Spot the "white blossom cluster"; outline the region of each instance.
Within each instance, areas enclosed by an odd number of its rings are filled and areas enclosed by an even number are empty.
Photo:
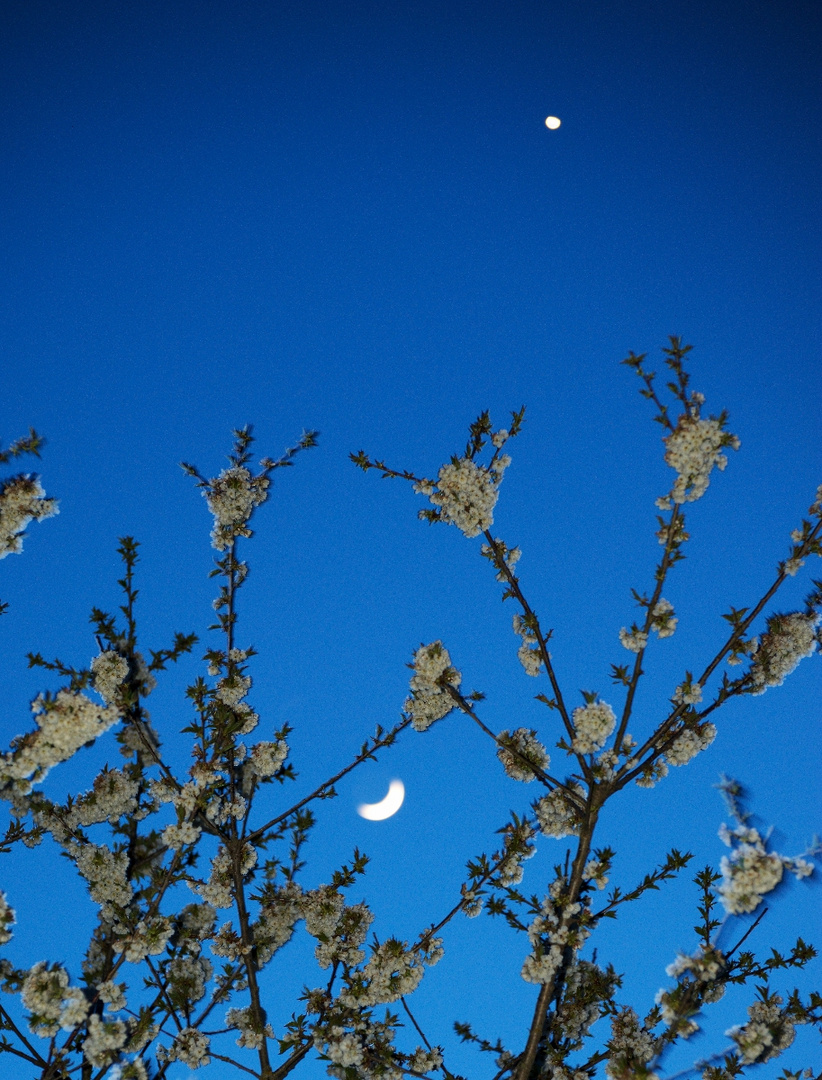
[[[720,449],[729,446],[736,450],[741,444],[737,437],[723,431],[721,421],[714,419],[702,420],[696,415],[687,414],[680,417],[676,429],[663,440],[666,446],[665,462],[677,471],[678,476],[670,495],[670,500],[677,504],[698,500],[709,487],[710,473],[715,465],[721,471],[727,466],[727,459]]]
[[[121,718],[115,706],[102,707],[93,703],[83,694],[60,689],[54,698],[37,697],[31,706],[39,729],[14,739],[11,752],[0,756],[0,784],[16,781],[31,781],[18,786],[23,790],[30,790],[30,785],[43,779],[51,767],[68,759],[84,745],[101,735]]]
[[[255,775],[261,777],[270,777],[276,775],[280,770],[288,754],[289,749],[286,741],[281,739],[276,742],[262,741],[252,747],[247,760],[247,768]]]
[[[674,613],[674,608],[672,604],[664,598],[660,598],[652,610],[652,616],[651,629],[655,631],[660,638],[666,638],[672,636],[675,632],[678,620]]]
[[[91,660],[90,668],[93,678],[93,686],[103,699],[105,705],[109,705],[115,702],[118,690],[128,675],[128,661],[116,652],[109,650],[101,653]]]
[[[253,1011],[249,1006],[244,1008],[232,1008],[227,1011],[225,1019],[227,1027],[237,1030],[240,1034],[236,1041],[237,1046],[253,1049],[257,1049],[262,1046],[265,1037],[274,1038],[274,1032],[270,1024],[262,1026],[255,1019]]]
[[[504,730],[497,737],[497,756],[503,765],[507,775],[513,779],[524,782],[532,782],[536,776],[535,768],[541,770],[547,769],[550,763],[550,758],[544,746],[538,741],[534,729],[520,728],[512,732]]]
[[[611,996],[615,983],[614,973],[605,971],[594,962],[575,959],[569,965],[565,975],[565,988],[557,1005],[554,1029],[561,1031],[566,1044],[578,1048],[589,1034],[591,1026],[603,1015],[603,1004]],[[588,1075],[582,1072],[575,1078],[576,1069],[552,1063],[554,1067],[552,1080],[585,1080]],[[567,1055],[561,1051],[561,1055],[567,1059]]]
[[[461,682],[461,674],[452,666],[450,656],[440,640],[428,645],[423,645],[415,652],[413,666],[414,674],[410,681],[411,697],[404,702],[404,710],[412,719],[412,725],[417,732],[426,731],[432,723],[448,714],[455,706],[454,700],[442,684],[458,687]]]
[[[86,826],[107,821],[114,824],[123,816],[134,817],[137,812],[138,783],[116,769],[106,769],[95,778],[92,790],[77,799],[66,815],[66,824],[71,828],[77,825]]]
[[[491,467],[479,466],[468,456],[443,465],[439,471],[436,487],[429,481],[423,481],[414,485],[415,492],[427,495],[434,506],[438,508],[440,520],[455,524],[467,537],[472,538],[489,529],[493,522],[493,511],[498,498],[498,488],[504,473],[511,460],[507,454],[494,459]],[[427,516],[423,510],[421,516]]]
[[[572,747],[576,754],[588,754],[601,749],[612,732],[617,721],[612,707],[603,701],[589,703],[573,710],[573,721],[575,732]]]
[[[151,783],[150,789],[153,799],[158,803],[172,803],[183,818],[190,818],[207,801],[213,787],[220,783],[220,775],[215,768],[205,762],[197,762],[190,771],[192,779],[180,787],[170,779],[165,777]]]
[[[736,1043],[743,1064],[763,1063],[777,1057],[794,1042],[795,1028],[780,1007],[783,999],[775,993],[765,1001],[757,1001],[747,1009],[749,1019],[747,1024],[730,1029],[726,1034]]]
[[[645,765],[637,777],[636,782],[637,786],[647,789],[653,788],[659,780],[663,779],[668,775],[669,769],[664,755]]]
[[[14,925],[16,921],[15,912],[8,903],[5,893],[0,892],[0,945],[8,943],[12,937],[12,932],[10,927]]]
[[[28,524],[33,520],[42,520],[59,513],[57,501],[46,497],[38,476],[23,474],[5,480],[0,486],[0,559],[12,553],[21,553],[23,534]]]
[[[590,933],[586,927],[574,924],[578,915],[582,912],[582,906],[579,902],[565,903],[560,891],[563,882],[557,880],[551,887],[549,894],[543,901],[540,912],[528,927],[528,937],[532,948],[523,965],[521,976],[527,982],[542,984],[550,982],[561,965],[565,948],[569,946],[575,951],[580,948]]]
[[[180,850],[187,845],[195,844],[202,834],[201,828],[190,821],[185,820],[168,826],[162,832],[162,843],[172,850]]]
[[[195,1028],[187,1027],[178,1032],[170,1048],[166,1050],[160,1047],[157,1054],[158,1061],[180,1061],[193,1069],[208,1065],[211,1059],[209,1055],[210,1043],[209,1037],[202,1032]]]
[[[349,986],[339,995],[340,1003],[352,1007],[371,1007],[381,1004],[389,1004],[414,991],[424,975],[424,965],[431,966],[438,962],[443,953],[441,938],[431,938],[425,948],[408,948],[406,943],[392,938],[374,947],[371,957],[363,969],[351,975]]]
[[[209,960],[200,956],[182,956],[173,957],[164,969],[168,980],[168,995],[172,1003],[180,1008],[199,1001],[205,996],[207,984],[213,975],[213,966]]]
[[[712,723],[708,722],[694,729],[685,729],[666,751],[664,757],[668,764],[678,767],[688,763],[700,752],[706,749],[714,740],[716,736],[716,728]]]
[[[813,864],[800,857],[789,858],[767,851],[764,840],[756,829],[745,825],[740,825],[731,831],[724,824],[719,831],[720,838],[732,849],[731,855],[723,857],[720,864],[723,880],[719,887],[720,898],[728,914],[740,914],[754,911],[761,901],[764,895],[773,890],[782,880],[784,870],[788,870],[800,879],[813,873]]]
[[[635,626],[629,631],[624,627],[620,629],[619,636],[620,643],[628,650],[635,653],[639,653],[646,647],[648,639],[648,634]]]
[[[702,687],[698,682],[694,683],[689,674],[684,683],[677,686],[673,696],[674,703],[679,704],[694,705],[701,702],[703,694]]]
[[[611,1080],[633,1080],[634,1077],[641,1076],[646,1080],[655,1080],[656,1074],[643,1068],[656,1056],[657,1046],[655,1038],[641,1023],[635,1011],[629,1007],[624,1007],[611,1017],[611,1037],[608,1043],[609,1056],[605,1069],[606,1076]]]
[[[675,961],[666,968],[666,974],[687,984],[694,983],[699,986],[701,1000],[711,1003],[718,1001],[724,996],[725,984],[721,979],[726,967],[726,958],[716,947],[703,947],[692,957],[680,953]],[[675,993],[661,991],[657,996],[657,1003],[662,1006],[662,1019],[668,1024],[674,1023],[678,1017]]]
[[[396,1063],[392,1043],[396,1032],[391,1022],[397,1019],[386,1012],[384,1020],[378,1021],[369,1013],[334,1012],[326,1022],[315,1026],[313,1034],[314,1045],[331,1063],[327,1068],[327,1074],[340,1080],[349,1080],[352,1069],[359,1080],[403,1080],[408,1068],[416,1072],[436,1068],[442,1057],[436,1049],[428,1051],[420,1048],[408,1057],[406,1071]]]
[[[533,807],[542,832],[547,836],[562,838],[567,836],[578,835],[580,823],[580,811],[567,796],[562,788],[557,788],[549,794],[541,798]],[[581,785],[572,781],[569,786],[579,798],[581,805],[585,804],[585,792]]]
[[[362,1066],[365,1058],[365,1050],[362,1040],[356,1033],[347,1031],[342,1027],[338,1025],[327,1028],[323,1033],[324,1037],[319,1042],[319,1047],[333,1064],[340,1067],[340,1074],[344,1075],[341,1071],[349,1068]],[[335,1071],[332,1075],[338,1075]]]
[[[231,856],[224,846],[220,846],[211,864],[211,873],[207,883],[189,884],[206,902],[216,908],[231,908],[233,904],[234,875]],[[239,868],[241,876],[245,876],[257,863],[257,852],[250,843],[245,843]]]
[[[89,1019],[88,1034],[83,1044],[83,1050],[84,1056],[89,1063],[96,1068],[102,1068],[112,1063],[128,1040],[128,1027],[124,1021],[115,1019],[104,1019],[93,1013]]]
[[[149,918],[142,919],[128,936],[124,953],[126,960],[132,963],[138,963],[151,955],[155,956],[160,955],[164,952],[175,930],[174,922],[169,916],[155,915]]]
[[[302,890],[297,882],[287,881],[283,886],[279,887],[273,896],[267,896],[261,908],[258,921],[252,926],[252,933],[257,952],[258,961],[261,966],[267,963],[278,949],[282,948],[291,938],[296,924],[303,916]]]
[[[301,906],[308,932],[320,941],[314,953],[321,968],[326,969],[333,963],[342,963],[348,966],[357,965],[365,959],[365,953],[361,948],[374,917],[365,904],[345,905],[343,896],[331,886],[323,886],[304,895]]]
[[[237,536],[249,537],[251,533],[246,524],[255,507],[265,502],[270,481],[264,476],[253,477],[246,467],[238,465],[225,470],[218,477],[211,480],[204,492],[209,508],[215,519],[211,535],[212,546],[219,550],[227,550]]]
[[[515,886],[521,882],[524,871],[521,863],[533,857],[536,851],[535,845],[531,842],[535,834],[534,828],[526,820],[515,826],[510,824],[504,829],[505,842],[503,851],[495,853],[494,861],[499,862],[498,877],[498,883],[504,887]]]
[[[763,694],[768,687],[781,685],[784,680],[796,667],[801,660],[815,652],[818,645],[816,631],[820,617],[797,612],[789,614],[771,616],[767,622],[767,630],[755,650],[750,670],[752,693],[756,695]]]
[[[531,628],[526,625],[525,621],[521,615],[515,614],[513,618],[513,631],[522,638],[522,643],[518,651],[518,657],[526,673],[533,677],[538,676],[543,660],[537,636]]]
[[[89,884],[91,897],[99,904],[106,906],[111,905],[122,907],[130,902],[133,890],[127,877],[128,859],[126,852],[112,852],[107,846],[88,843],[74,845],[73,852],[76,866],[79,872]],[[116,917],[116,912],[111,912],[112,917]]]
[[[499,538],[495,538],[496,551],[488,544],[483,544],[480,551],[483,556],[499,565],[498,559],[502,560],[509,571],[513,574],[514,569],[522,554],[520,547],[508,548],[504,541]],[[497,581],[505,583],[509,580],[508,575],[501,568],[495,576]]]
[[[31,1015],[27,1024],[32,1033],[41,1037],[52,1038],[61,1030],[70,1030],[85,1021],[89,1011],[89,1003],[81,989],[70,987],[68,973],[59,965],[48,966],[44,961],[33,966],[24,979],[21,992],[23,1003]]]
[[[584,867],[583,874],[584,879],[591,881],[595,884],[598,890],[604,890],[608,884],[609,878],[606,872],[610,865],[605,861],[598,858],[591,858],[586,863]]]

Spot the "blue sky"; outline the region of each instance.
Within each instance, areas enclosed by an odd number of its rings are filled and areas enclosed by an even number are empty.
[[[4,445],[33,426],[48,438],[40,468],[47,492],[61,500],[61,516],[30,529],[23,557],[4,560],[0,595],[12,605],[0,623],[3,744],[28,725],[28,702],[44,685],[24,662],[28,649],[84,665],[96,650],[87,622],[91,606],[116,607],[117,537],[129,533],[141,540],[140,605],[146,647],[161,648],[178,629],[202,635],[211,619],[209,519],[204,501],[176,464],[191,459],[209,477],[222,469],[232,427],[253,423],[260,453],[276,454],[306,427],[321,430],[320,444],[283,475],[256,520],[239,634],[259,649],[251,700],[271,729],[289,721],[301,791],[347,760],[377,723],[392,724],[405,696],[412,649],[441,637],[469,685],[488,693],[483,716],[493,729],[537,725],[549,746],[555,737],[517,660],[511,615],[474,540],[414,521],[422,500],[407,487],[356,471],[347,453],[361,449],[428,476],[464,444],[468,424],[486,407],[499,424],[524,403],[528,417],[502,488],[493,532],[523,549],[522,585],[546,625],[554,626],[553,653],[569,699],[581,687],[618,702],[606,672],[624,657],[616,632],[635,617],[629,588],[648,588],[657,551],[653,500],[671,485],[657,426],[623,360],[629,350],[655,355],[671,333],[693,343],[693,383],[715,413],[726,407],[743,447],[688,516],[693,539],[667,593],[681,617],[677,635],[653,648],[640,714],[649,726],[684,670],[711,657],[723,631],[719,613],[759,598],[820,482],[820,12],[813,2],[416,2],[30,2],[4,4],[0,35],[1,437]],[[465,859],[491,847],[509,809],[524,810],[535,792],[506,780],[486,740],[454,715],[422,737],[407,733],[390,757],[354,776],[322,810],[308,871],[318,883],[359,843],[374,859],[364,890],[380,913],[376,932],[410,937],[453,904]],[[819,827],[820,663],[807,660],[784,687],[727,709],[713,748],[651,792],[630,792],[603,822],[603,839],[626,854],[613,879],[628,884],[673,846],[696,851],[695,867],[720,860],[723,807],[712,785],[722,770],[744,780],[785,854],[799,854]],[[419,1006],[432,1042],[450,1044],[453,1018],[521,1046],[535,991],[518,979],[524,946],[484,919],[457,925]],[[649,1005],[677,948],[690,949],[694,892],[686,881],[615,928],[612,954],[640,1008]],[[774,902],[758,943],[786,946],[814,920],[820,891],[807,882]],[[184,721],[183,687],[201,670],[196,658],[169,676],[152,703],[155,724],[171,732]],[[408,798],[397,817],[378,825],[356,817],[356,803],[381,797],[393,775],[404,778]],[[3,885],[13,902],[46,869],[43,849],[35,872],[7,859]],[[97,747],[53,783],[87,784],[111,750]],[[21,919],[13,959],[33,964],[43,927]],[[536,892],[560,856],[545,841],[525,883]],[[457,1048],[448,1067],[480,1078],[494,1069]],[[807,569],[776,606],[795,610],[808,588]],[[62,949],[77,915],[67,906],[53,935]],[[282,980],[305,981],[298,947]],[[811,1038],[793,1067],[822,1062]]]

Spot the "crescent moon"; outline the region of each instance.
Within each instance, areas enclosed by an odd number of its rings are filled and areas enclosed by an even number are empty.
[[[358,806],[357,811],[360,816],[368,820],[377,821],[387,819],[397,812],[403,803],[405,791],[402,781],[394,778],[390,783],[387,795],[379,802],[371,804],[365,803]]]

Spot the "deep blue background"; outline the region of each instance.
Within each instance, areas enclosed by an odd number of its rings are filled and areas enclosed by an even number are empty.
[[[715,413],[726,406],[743,448],[688,515],[693,540],[666,593],[681,615],[678,635],[651,648],[634,730],[647,733],[685,669],[699,670],[723,639],[719,612],[757,600],[820,481],[820,15],[817,3],[652,2],[186,3],[29,3],[6,3],[0,14],[0,371],[0,436],[5,444],[33,425],[49,439],[41,467],[47,491],[62,500],[60,517],[30,529],[23,558],[4,561],[0,594],[12,607],[0,623],[3,743],[28,726],[28,703],[44,682],[25,668],[26,649],[85,665],[96,650],[86,624],[90,606],[116,607],[116,537],[130,532],[142,541],[141,606],[148,649],[211,622],[209,519],[203,500],[175,465],[183,458],[216,476],[235,426],[254,423],[261,453],[275,454],[306,426],[322,430],[321,446],[277,478],[272,504],[258,514],[239,637],[260,649],[251,700],[263,717],[259,737],[290,721],[301,793],[348,759],[376,723],[392,724],[406,694],[409,655],[422,640],[444,639],[467,684],[488,692],[483,715],[493,729],[538,725],[549,747],[557,736],[515,658],[517,640],[477,541],[415,523],[418,496],[353,469],[346,454],[361,448],[429,476],[464,443],[467,424],[486,407],[498,423],[525,402],[529,417],[503,486],[494,532],[523,547],[522,584],[548,627],[567,699],[588,688],[619,704],[606,670],[627,658],[615,635],[634,618],[629,588],[649,589],[656,546],[653,499],[671,486],[656,426],[623,359],[630,349],[655,353],[672,332],[694,342],[693,379]],[[363,892],[379,911],[376,933],[410,938],[454,904],[465,859],[495,845],[494,829],[537,793],[506,781],[486,739],[455,716],[340,786],[340,799],[320,806],[322,830],[309,854],[309,881],[321,883],[357,843],[374,858]],[[805,662],[785,687],[727,708],[714,748],[651,792],[630,792],[602,818],[603,839],[624,855],[612,880],[629,886],[673,845],[696,851],[695,868],[720,859],[721,802],[711,787],[721,770],[745,780],[780,852],[799,854],[819,827],[820,678],[817,660]],[[460,1019],[520,1050],[536,991],[518,978],[526,946],[486,920],[456,923],[415,1004],[431,1042],[452,1046],[450,1021]],[[69,944],[92,914],[67,870],[55,912],[54,852],[45,847],[0,867],[20,924],[8,954],[20,965],[59,955],[78,969]],[[600,958],[626,971],[625,999],[647,1010],[677,949],[691,950],[696,891],[684,881],[604,932]],[[814,883],[778,896],[752,944],[788,947],[798,932],[821,940]],[[182,689],[202,668],[196,659],[170,674],[151,701],[155,723],[168,737],[188,719]],[[271,1018],[278,1033],[294,1006],[286,991],[320,983],[295,943],[278,967]],[[394,774],[409,791],[401,813],[380,826],[356,818],[355,804],[380,797]],[[117,758],[109,743],[52,775],[53,790],[89,785],[96,765]],[[686,1047],[670,1068],[725,1045],[723,1028],[745,1019],[746,991],[716,1024],[716,1038]],[[525,885],[539,892],[565,847],[545,841]],[[492,1063],[452,1047],[447,1066],[472,1077],[493,1076]],[[822,1063],[811,1035],[775,1069]],[[795,610],[807,589],[807,569],[776,607]],[[547,113],[563,119],[558,132],[544,129]]]

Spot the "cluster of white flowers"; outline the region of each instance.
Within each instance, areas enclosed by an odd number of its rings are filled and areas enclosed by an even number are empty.
[[[162,842],[169,848],[173,850],[181,850],[184,846],[196,843],[202,832],[201,828],[188,821],[183,821],[176,824],[171,824],[164,829],[162,835]]]
[[[354,1032],[346,1032],[344,1028],[335,1026],[325,1031],[324,1053],[334,1064],[344,1069],[355,1067],[362,1065],[365,1057],[364,1050],[361,1039]]]
[[[619,639],[621,643],[626,649],[635,653],[639,653],[646,647],[648,639],[647,633],[633,626],[630,632],[624,627],[619,630]]]
[[[246,525],[255,507],[265,502],[270,481],[264,476],[253,477],[245,466],[234,466],[225,470],[216,478],[212,479],[204,492],[209,508],[215,519],[211,535],[212,546],[219,550],[227,550],[237,536],[250,536],[251,532]]]
[[[518,657],[526,673],[533,677],[538,676],[543,660],[537,636],[532,629],[528,627],[520,614],[514,614],[513,619],[513,631],[523,639],[518,651]]]
[[[116,699],[119,688],[125,680],[128,674],[128,661],[113,650],[107,650],[92,659],[90,669],[93,676],[93,687],[100,695],[106,705],[112,704]]]
[[[127,1003],[125,995],[126,984],[122,983],[120,984],[116,983],[112,980],[105,980],[97,986],[97,995],[100,1000],[108,1005],[109,1011],[114,1012],[119,1011],[125,1008]]]
[[[71,827],[78,825],[89,825],[106,821],[115,823],[124,815],[131,817],[136,815],[139,784],[117,769],[106,769],[95,778],[92,791],[78,798],[66,816],[67,824]]]
[[[678,620],[674,613],[674,606],[662,597],[655,605],[652,611],[652,616],[651,629],[655,631],[660,638],[666,638],[672,636],[675,632]]]
[[[54,698],[37,697],[31,706],[39,729],[14,739],[11,752],[0,756],[0,783],[12,781],[29,781],[20,787],[30,790],[30,785],[43,779],[51,767],[68,759],[83,746],[103,733],[121,718],[115,706],[102,707],[95,704],[82,694],[60,689]]]
[[[608,862],[597,858],[592,858],[587,861],[584,867],[583,874],[584,878],[593,882],[596,886],[598,890],[604,890],[609,880],[606,872],[608,868]]]
[[[340,1003],[352,1007],[370,1007],[381,1004],[389,1004],[413,992],[419,984],[424,974],[424,965],[433,966],[441,957],[443,952],[441,939],[431,937],[425,949],[417,948],[408,949],[406,943],[392,938],[374,947],[370,958],[364,968],[352,975],[348,986],[339,996]]]
[[[588,929],[579,925],[574,926],[575,918],[583,910],[580,903],[564,903],[560,893],[561,881],[553,884],[548,895],[543,901],[540,912],[528,927],[528,937],[532,948],[523,965],[521,976],[527,982],[541,984],[549,983],[562,964],[565,948],[570,947],[576,952],[590,935]]]
[[[114,1065],[106,1074],[106,1080],[148,1080],[148,1074],[146,1066],[142,1058],[136,1057],[130,1061],[126,1062],[121,1061]]]
[[[730,1029],[726,1034],[736,1042],[743,1064],[763,1063],[777,1057],[794,1042],[795,1028],[780,1007],[783,999],[775,993],[765,1001],[757,1001],[747,1009],[749,1019],[747,1024]]]
[[[203,904],[189,904],[184,907],[177,920],[178,944],[189,952],[195,954],[199,953],[202,942],[212,935],[216,920],[217,910],[207,902]]]
[[[611,996],[616,982],[614,970],[605,971],[594,962],[574,959],[569,965],[565,975],[565,988],[556,1010],[555,1030],[560,1029],[566,1045],[579,1047],[589,1034],[591,1026],[603,1015],[605,1003]],[[554,1066],[551,1080],[588,1080],[587,1074],[580,1071],[578,1078],[573,1067],[565,1068],[558,1064]],[[562,1058],[568,1055],[560,1051]]]
[[[573,710],[573,719],[575,734],[572,745],[574,752],[578,754],[588,754],[601,749],[613,730],[616,722],[616,718],[611,706],[603,701],[589,703]]]
[[[41,961],[32,967],[23,981],[21,993],[23,1003],[31,1014],[28,1025],[33,1034],[52,1039],[60,1029],[69,1030],[84,1022],[89,1012],[89,1003],[81,989],[69,987],[68,973],[59,965],[50,966]]]
[[[649,789],[654,787],[658,781],[666,777],[669,773],[669,769],[664,754],[653,761],[645,765],[636,780],[636,785],[642,788]]]
[[[814,653],[817,647],[816,628],[819,622],[819,616],[795,612],[790,614],[771,616],[767,622],[767,630],[754,654],[750,670],[752,693],[756,695],[763,693],[769,687],[781,685],[784,680],[796,667],[800,660]]]
[[[726,962],[725,957],[714,945],[706,949],[703,945],[695,956],[685,956],[682,952],[665,970],[665,974],[673,978],[679,978],[685,975],[691,980],[700,983],[714,983],[725,970]],[[716,987],[717,993],[705,1000],[716,1001],[725,994],[725,983],[718,983]]]
[[[800,857],[789,858],[767,851],[764,840],[756,829],[742,824],[732,831],[723,825],[719,832],[720,837],[732,850],[731,856],[723,856],[720,864],[723,880],[719,887],[720,898],[728,914],[740,914],[754,911],[761,901],[764,895],[773,890],[782,880],[784,870],[788,870],[800,879],[813,873],[813,864]]]
[[[158,1047],[158,1062],[164,1058],[169,1061],[179,1060],[193,1069],[208,1065],[211,1059],[209,1055],[210,1043],[209,1037],[195,1028],[189,1027],[182,1030],[176,1035],[171,1047],[162,1055]]]
[[[0,891],[0,945],[6,944],[11,940],[12,934],[10,927],[14,925],[16,921],[15,912],[8,903],[6,895]]]
[[[679,767],[689,762],[700,752],[706,749],[714,740],[716,736],[716,728],[712,723],[708,722],[694,729],[687,729],[683,731],[665,753],[665,760],[672,766]]]
[[[548,795],[541,798],[533,807],[542,832],[547,836],[562,838],[567,836],[578,835],[580,823],[580,811],[566,795],[563,789],[557,788]],[[579,798],[581,805],[585,804],[585,792],[581,785],[572,781],[569,786]]]
[[[252,684],[252,678],[235,673],[219,680],[215,692],[215,698],[228,707],[235,708],[247,694]]]
[[[454,700],[444,687],[444,683],[457,688],[461,682],[461,674],[452,666],[450,656],[440,640],[428,645],[423,645],[414,654],[413,668],[414,674],[410,681],[411,697],[404,702],[404,711],[411,716],[414,729],[420,732],[427,730],[432,723],[448,714],[455,706]]]
[[[247,766],[252,773],[260,777],[270,777],[276,775],[280,770],[288,754],[289,749],[286,741],[281,739],[276,742],[266,741],[258,743],[251,748],[247,762]]]
[[[85,1059],[95,1068],[102,1068],[112,1063],[115,1058],[128,1040],[128,1029],[126,1023],[120,1020],[103,1020],[95,1013],[89,1019],[88,1035],[83,1044],[83,1051]]]
[[[253,938],[256,946],[258,963],[262,966],[267,963],[276,952],[291,939],[295,925],[303,916],[302,889],[296,882],[288,881],[279,888],[273,896],[267,896],[260,912],[259,919],[252,927]]]
[[[245,797],[236,793],[232,795],[230,792],[212,792],[210,800],[206,808],[206,815],[209,820],[217,824],[224,824],[232,818],[236,821],[241,821],[246,816],[248,809],[248,803]]]
[[[640,1075],[646,1080],[655,1080],[656,1074],[644,1068],[655,1057],[657,1050],[656,1041],[651,1033],[643,1026],[634,1010],[629,1007],[624,1007],[611,1017],[611,1037],[608,1043],[609,1057],[605,1068],[606,1076],[613,1080],[631,1080]]]
[[[147,919],[141,920],[129,935],[124,953],[126,960],[132,963],[138,963],[150,955],[159,955],[164,952],[174,932],[174,922],[169,916],[155,915]]]
[[[216,855],[212,861],[209,880],[205,883],[189,884],[203,899],[216,908],[230,908],[233,904],[233,890],[234,880],[231,856],[224,847],[220,846]],[[257,860],[257,852],[251,844],[245,843],[243,850],[240,871],[243,876],[253,868]]]
[[[109,905],[124,906],[130,902],[132,895],[132,887],[127,878],[128,856],[124,851],[115,853],[105,846],[88,843],[81,845],[74,845],[73,852],[77,869],[89,884],[92,898],[98,903],[105,906]]]
[[[479,466],[470,458],[466,457],[444,464],[439,472],[436,487],[427,480],[415,485],[415,491],[427,495],[434,506],[438,508],[440,520],[455,524],[467,537],[473,538],[493,524],[493,511],[498,498],[498,488],[504,472],[511,460],[507,454],[495,459],[491,467]],[[427,516],[423,510],[421,516]]]
[[[710,473],[714,466],[721,470],[727,466],[727,459],[720,449],[729,446],[736,450],[741,444],[737,437],[723,431],[721,421],[714,419],[702,420],[696,415],[687,414],[680,417],[676,429],[663,440],[666,446],[665,462],[677,471],[677,478],[669,498],[676,504],[698,500],[709,487]]]
[[[509,549],[502,539],[495,538],[496,551],[488,544],[482,544],[480,554],[499,565],[497,560],[501,558],[508,570],[512,573],[522,554],[521,549],[517,547]],[[496,580],[500,582],[507,582],[510,578],[501,568],[496,575]]]
[[[521,882],[524,872],[522,863],[534,856],[537,847],[531,842],[535,835],[535,831],[532,825],[526,821],[522,821],[516,826],[509,824],[504,831],[505,838],[503,851],[495,853],[494,861],[499,862],[498,877],[499,884],[505,887],[515,886]]]
[[[535,769],[544,770],[549,767],[550,759],[545,747],[539,742],[533,729],[520,728],[510,733],[505,729],[497,737],[497,756],[502,763],[508,776],[523,782],[532,782],[536,776]]]
[[[442,1053],[436,1048],[427,1049],[419,1046],[409,1059],[407,1067],[411,1074],[422,1074],[439,1069],[442,1065],[443,1059]]]
[[[170,960],[165,970],[169,982],[168,991],[171,1002],[179,1007],[199,1001],[205,996],[207,984],[213,973],[213,967],[210,961],[204,957],[178,956]]]
[[[674,703],[679,704],[694,705],[701,702],[703,694],[702,686],[698,683],[693,683],[689,674],[685,682],[677,686],[673,696]]]
[[[209,802],[209,788],[220,782],[220,774],[211,766],[203,762],[199,762],[192,767],[190,773],[192,780],[179,787],[170,777],[164,777],[151,783],[150,789],[153,799],[158,803],[172,803],[184,818],[190,818],[198,808],[202,808],[203,804]]]
[[[11,553],[20,553],[22,549],[22,535],[30,521],[44,519],[59,513],[57,500],[46,498],[38,476],[23,474],[5,480],[0,487],[0,560]]]
[[[365,904],[345,905],[343,896],[331,886],[322,886],[304,895],[301,905],[307,931],[320,941],[314,952],[321,968],[326,969],[333,963],[342,963],[348,966],[353,966],[362,962],[366,956],[361,947],[365,940],[374,916]]]
[[[221,927],[209,944],[213,955],[222,957],[233,962],[239,961],[242,957],[247,956],[251,949],[250,943],[244,941],[242,935],[236,931],[231,921],[227,921]]]
[[[263,1029],[255,1020],[253,1012],[249,1006],[244,1008],[232,1008],[227,1011],[225,1019],[227,1027],[237,1030],[240,1034],[236,1041],[237,1046],[255,1049],[261,1047],[265,1037],[274,1038],[274,1030],[267,1023]]]

